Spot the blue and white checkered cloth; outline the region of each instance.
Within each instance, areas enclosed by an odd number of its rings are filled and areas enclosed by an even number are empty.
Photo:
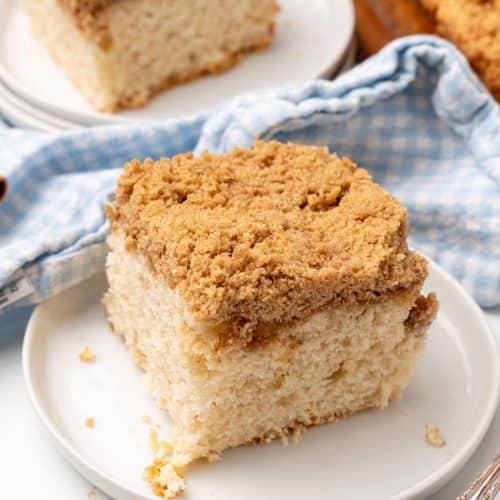
[[[9,190],[6,199],[0,206],[0,289],[4,287],[4,303],[14,296],[20,306],[37,302],[55,294],[103,269],[107,227],[102,208],[113,190],[123,162],[134,158],[169,156],[186,150],[222,152],[237,146],[250,146],[256,138],[326,145],[333,151],[348,156],[371,172],[374,178],[408,207],[411,225],[411,244],[451,272],[482,306],[500,305],[500,109],[471,71],[464,57],[451,45],[440,39],[427,36],[416,36],[398,40],[364,63],[332,82],[312,81],[239,97],[209,113],[151,125],[109,126],[50,135],[6,128],[0,130],[0,174],[8,178]]]

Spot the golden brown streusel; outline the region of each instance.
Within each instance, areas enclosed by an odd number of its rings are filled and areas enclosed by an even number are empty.
[[[405,322],[406,327],[413,331],[415,336],[419,336],[424,335],[429,326],[430,326],[436,317],[439,306],[439,302],[435,293],[431,293],[427,296],[421,295],[417,298],[408,318]]]
[[[500,0],[420,0],[422,4],[432,12],[436,21],[438,33],[455,43],[464,53],[485,84],[496,98],[500,100]]]
[[[262,322],[281,322],[302,318],[325,304],[378,299],[379,295],[421,284],[426,276],[426,261],[407,249],[407,213],[400,203],[372,181],[368,173],[348,159],[329,154],[326,148],[273,142],[257,142],[252,150],[237,149],[221,155],[204,153],[198,159],[188,153],[155,162],[149,158],[142,164],[135,160],[127,164],[119,181],[114,206],[106,209],[113,231],[123,231],[127,238],[127,249],[145,255],[153,270],[183,297],[195,319],[216,324],[226,321],[239,321],[240,326]]]
[[[111,4],[123,0],[58,0],[61,6],[73,20],[73,22],[83,35],[85,35],[90,39],[94,40],[105,49],[109,48],[112,42],[108,27],[99,19],[101,12]]]
[[[111,49],[113,45],[113,39],[108,25],[104,15],[106,9],[111,5],[120,2],[124,0],[58,0],[60,6],[70,17],[72,21],[81,34],[98,44],[102,50],[107,51]],[[226,62],[222,64],[216,65],[199,75],[194,73],[189,78],[181,79],[177,79],[178,84],[183,80],[188,81],[204,74],[218,73],[231,66],[237,62],[239,54],[252,51],[268,46],[271,42],[273,38],[265,38],[260,43],[256,43],[254,47],[249,47],[243,51],[239,51],[229,56]],[[176,80],[172,78],[165,81],[165,83],[157,89],[152,89],[151,94],[153,95],[176,84]],[[144,104],[139,101],[135,106],[124,102],[118,107],[140,107]],[[275,13],[279,11],[279,6],[275,2],[274,9]],[[273,22],[269,28],[271,35],[274,30]]]

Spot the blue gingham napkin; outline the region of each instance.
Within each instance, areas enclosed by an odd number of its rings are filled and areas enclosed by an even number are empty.
[[[24,305],[45,299],[103,269],[107,226],[102,209],[112,192],[123,163],[132,158],[169,156],[186,150],[222,152],[237,146],[249,147],[256,138],[324,145],[341,155],[348,155],[408,207],[411,224],[411,244],[450,271],[474,296],[482,306],[500,305],[500,109],[472,73],[465,59],[452,45],[436,37],[416,36],[398,40],[364,63],[332,82],[312,81],[239,97],[211,112],[183,119],[149,125],[100,127],[50,135],[6,128],[0,130],[0,175],[8,178],[9,188],[6,199],[0,205],[0,306]]]

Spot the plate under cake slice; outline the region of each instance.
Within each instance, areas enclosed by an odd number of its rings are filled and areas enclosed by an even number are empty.
[[[179,155],[170,159],[128,163],[118,183],[115,204],[106,210],[111,223],[107,269],[109,289],[104,300],[109,321],[144,370],[154,399],[161,408],[167,409],[176,427],[172,442],[177,467],[241,444],[265,441],[372,407],[383,408],[406,387],[438,305],[434,295],[421,296],[421,289],[427,273],[425,260],[407,247],[407,211],[350,160],[330,154],[326,148],[287,144],[257,142],[252,150],[236,149],[225,154]],[[164,469],[163,482],[167,492],[170,469]]]
[[[275,15],[278,9],[274,0],[20,0],[30,20],[33,32],[64,71],[73,84],[95,108],[101,111],[112,112],[122,109],[144,106],[152,96],[173,85],[227,69],[238,61],[241,54],[265,47],[272,42]]]

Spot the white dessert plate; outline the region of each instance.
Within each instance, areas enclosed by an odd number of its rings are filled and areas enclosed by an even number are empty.
[[[500,374],[498,353],[494,339],[479,308],[454,279],[432,262],[426,289],[437,292],[441,300],[440,313],[430,332],[428,343],[407,391],[387,409],[366,411],[335,423],[309,429],[298,443],[285,447],[280,441],[253,447],[241,447],[224,453],[222,461],[211,464],[199,463],[187,470],[187,499],[241,499],[360,499],[415,498],[431,494],[451,478],[465,463],[480,443],[493,417],[498,401]],[[28,324],[23,349],[24,375],[34,407],[62,453],[86,478],[112,497],[120,499],[155,499],[141,478],[142,469],[152,461],[148,437],[149,427],[140,418],[147,414],[158,427],[160,436],[168,437],[171,424],[167,413],[156,408],[142,382],[142,376],[120,339],[109,331],[100,300],[106,285],[104,275],[99,275],[37,307]],[[424,440],[424,427],[427,422],[439,426],[447,443],[443,448],[433,448]],[[78,354],[88,345],[96,355],[96,361],[90,364],[80,362]],[[89,430],[84,423],[87,417],[95,417],[95,427]]]
[[[83,126],[54,116],[41,109],[31,105],[12,92],[0,80],[0,114],[8,120],[11,124],[15,126],[38,131],[49,132],[54,132]]]
[[[15,0],[0,0],[0,79],[21,97],[37,106],[63,118],[86,125],[129,120],[149,120],[173,118],[210,108],[222,101],[242,93],[279,85],[290,82],[331,76],[341,61],[351,40],[354,30],[354,16],[351,0],[279,0],[281,10],[277,16],[276,37],[272,46],[266,50],[248,55],[236,66],[223,74],[206,77],[176,87],[158,96],[146,108],[122,112],[116,115],[98,113],[75,91],[60,69],[49,58],[30,32],[28,20]]]
[[[6,101],[2,101],[0,104],[0,111],[1,117],[5,119],[10,125],[17,127],[44,132],[54,132],[58,130],[54,128],[49,124],[20,110]]]
[[[49,132],[53,132],[78,128],[86,125],[64,119],[59,116],[52,114],[24,99],[15,93],[0,80],[0,114],[15,126],[38,131]],[[342,74],[353,66],[355,61],[356,48],[356,41],[354,38],[348,48],[335,73],[335,76]]]

